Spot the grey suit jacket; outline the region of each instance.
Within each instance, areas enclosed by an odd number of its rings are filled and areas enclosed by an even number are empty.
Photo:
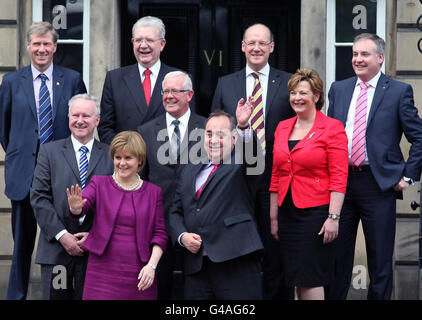
[[[79,176],[79,171],[73,145],[70,137],[64,139],[42,145],[39,152],[32,185],[30,193],[30,198],[34,213],[41,230],[36,257],[36,263],[43,264],[68,264],[71,258],[62,246],[55,238],[58,233],[64,229],[73,234],[74,233],[89,230],[92,224],[92,219],[85,219],[82,225],[70,217],[66,192],[66,188],[76,184],[81,184]],[[87,176],[87,185],[93,175],[110,175],[113,171],[113,162],[109,154],[109,149],[107,145],[94,140],[93,148],[89,160]],[[89,217],[94,215],[86,215]]]

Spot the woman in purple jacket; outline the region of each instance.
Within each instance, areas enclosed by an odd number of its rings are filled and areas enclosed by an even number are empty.
[[[136,131],[125,131],[116,135],[110,146],[110,154],[114,162],[114,172],[112,176],[94,176],[89,185],[83,190],[77,185],[67,189],[70,212],[79,219],[91,206],[95,206],[95,214],[92,227],[87,238],[81,240],[82,247],[90,252],[89,256],[84,287],[83,300],[112,300],[157,299],[157,284],[155,274],[156,267],[166,247],[168,238],[165,227],[161,189],[146,181],[141,180],[138,174],[145,162],[146,156],[146,148],[144,140]]]

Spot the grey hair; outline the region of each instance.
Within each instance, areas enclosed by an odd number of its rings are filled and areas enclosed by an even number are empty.
[[[193,90],[193,88],[192,81],[190,77],[186,72],[180,71],[173,71],[166,74],[162,82],[162,87],[164,90],[164,81],[168,78],[172,77],[183,76],[184,78],[183,89],[189,90]]]
[[[364,33],[357,35],[354,39],[354,43],[355,43],[362,40],[372,40],[375,44],[376,48],[376,52],[377,56],[380,56],[382,53],[384,56],[385,50],[385,42],[382,38],[375,34],[369,33]]]
[[[132,32],[132,37],[134,37],[134,35],[136,28],[141,27],[154,27],[158,30],[158,34],[160,39],[165,39],[165,26],[162,20],[159,18],[151,16],[146,16],[141,18],[133,25]]]
[[[83,94],[78,94],[74,96],[69,100],[68,105],[68,114],[70,114],[70,110],[72,105],[75,100],[80,99],[92,101],[95,103],[95,114],[97,117],[100,116],[101,111],[100,107],[100,103],[98,98],[92,95],[85,93]]]
[[[58,33],[56,31],[50,23],[45,21],[40,21],[42,22],[34,22],[29,28],[27,32],[27,42],[30,43],[32,39],[32,34],[37,34],[41,36],[45,35],[49,32],[51,32],[53,39],[54,44],[56,44],[59,37]]]
[[[270,41],[272,42],[274,41],[274,37],[272,32],[269,27],[261,23],[256,23],[252,25],[245,29],[244,33],[243,34],[243,41],[245,41],[246,32],[252,27],[257,26],[262,26],[266,28],[269,32],[270,36]]]

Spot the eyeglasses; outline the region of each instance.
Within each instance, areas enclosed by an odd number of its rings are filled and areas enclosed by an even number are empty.
[[[142,39],[136,38],[138,39],[134,39],[134,43],[137,45],[139,45],[143,43],[147,44],[148,45],[152,45],[154,42],[162,40],[161,38],[159,39],[154,39],[156,40],[150,39]]]
[[[170,89],[165,89],[161,91],[161,94],[164,95],[169,95],[171,93],[173,95],[179,94],[179,93],[191,91],[188,89],[174,89],[168,90]]]
[[[243,41],[246,45],[247,46],[251,48],[255,47],[257,45],[260,47],[264,47],[270,45],[272,42],[273,41],[267,42],[262,41],[258,42],[253,41],[247,42]]]

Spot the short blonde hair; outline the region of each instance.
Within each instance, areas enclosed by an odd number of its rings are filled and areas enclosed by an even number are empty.
[[[122,131],[115,136],[112,141],[110,145],[110,155],[114,160],[114,156],[117,152],[122,151],[129,152],[136,156],[140,161],[141,163],[138,168],[139,172],[144,167],[146,159],[146,145],[144,140],[141,135],[137,132],[133,131]]]
[[[319,99],[316,103],[316,109],[321,110],[324,104],[324,95],[323,82],[318,73],[314,70],[310,68],[304,67],[297,70],[295,74],[293,74],[288,82],[288,90],[289,92],[293,91],[296,86],[302,81],[307,81],[311,88],[313,95],[318,94],[320,95]]]

